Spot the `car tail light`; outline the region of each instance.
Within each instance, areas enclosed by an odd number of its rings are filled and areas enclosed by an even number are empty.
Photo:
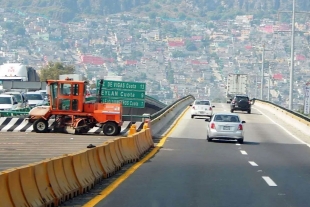
[[[249,104],[251,104],[251,101],[248,101]]]
[[[243,130],[243,126],[244,125],[240,124],[239,123],[238,130]]]
[[[215,124],[213,123],[211,123],[211,129],[215,129]]]
[[[209,110],[212,110],[212,107],[210,107]]]
[[[195,106],[193,106],[192,109],[195,109]]]
[[[230,103],[234,104],[236,102],[234,100]]]

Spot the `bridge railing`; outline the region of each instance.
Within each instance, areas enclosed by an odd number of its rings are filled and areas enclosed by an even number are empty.
[[[151,115],[151,120],[155,119],[156,118],[167,111],[167,110],[171,108],[171,106],[175,105],[176,103],[181,102],[184,100],[190,98],[188,97],[192,97],[193,99],[195,98],[191,95],[186,95],[188,96],[182,97],[183,98],[177,100],[171,104],[169,105],[168,105],[157,112]]]
[[[295,111],[287,109],[288,108],[283,107],[271,102],[263,100],[257,99],[256,98],[254,103],[257,102],[259,102],[271,105],[278,108],[283,110],[296,116],[306,121],[310,122],[310,117],[306,116],[305,115]]]

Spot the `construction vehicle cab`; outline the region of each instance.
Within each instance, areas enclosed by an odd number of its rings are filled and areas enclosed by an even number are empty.
[[[46,106],[36,107],[29,112],[29,121],[33,123],[33,127],[36,132],[41,133],[49,131],[49,126],[48,122],[52,117],[56,117],[53,124],[53,130],[56,132],[63,132],[79,134],[86,133],[92,128],[96,126],[102,128],[104,134],[110,136],[119,134],[121,130],[122,120],[122,107],[121,103],[100,103],[101,85],[97,99],[86,103],[86,82],[82,81],[75,81],[68,79],[64,80],[47,80],[47,92],[51,106]],[[103,85],[103,79],[99,82]]]

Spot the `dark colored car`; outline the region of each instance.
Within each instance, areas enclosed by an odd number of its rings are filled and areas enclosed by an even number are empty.
[[[251,112],[251,101],[248,96],[244,95],[236,95],[231,101],[230,108],[232,114],[235,111],[247,111],[248,114],[252,113]]]

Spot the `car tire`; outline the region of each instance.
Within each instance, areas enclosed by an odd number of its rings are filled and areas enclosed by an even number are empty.
[[[237,143],[243,144],[244,140],[243,138],[241,139],[236,140],[239,142]]]
[[[194,115],[191,115],[191,119],[195,118],[194,117]]]
[[[211,139],[208,135],[207,137],[207,141],[210,142],[212,141],[212,137]]]
[[[36,133],[43,133],[48,132],[48,122],[45,120],[41,118],[41,119],[36,120],[33,124],[33,128]]]
[[[234,111],[233,109],[230,110],[232,114]]]
[[[247,113],[250,114],[251,114],[251,110],[248,110]]]

